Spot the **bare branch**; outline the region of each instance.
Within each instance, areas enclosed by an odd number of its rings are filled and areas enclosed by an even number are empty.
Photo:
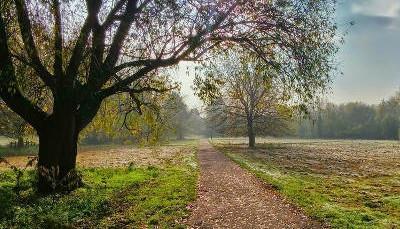
[[[77,76],[78,69],[81,63],[82,63],[82,59],[84,54],[87,41],[89,37],[89,35],[96,22],[97,16],[99,12],[101,5],[101,1],[87,1],[87,5],[88,15],[83,26],[82,27],[74,48],[67,68],[66,75],[73,77]]]
[[[138,13],[137,2],[137,0],[128,0],[128,1],[125,12],[124,12],[122,20],[118,28],[111,45],[109,53],[106,58],[104,62],[104,66],[106,69],[110,69],[114,66],[118,59],[120,54],[120,49],[121,51],[123,41],[127,35],[132,23],[133,22],[135,18],[135,14]]]
[[[117,17],[116,13],[121,9],[126,2],[128,0],[119,0],[115,5],[114,7],[107,16],[107,17],[102,25],[102,29],[105,30],[107,30],[110,25],[117,19],[121,17]]]
[[[54,89],[55,85],[55,80],[53,76],[49,73],[42,63],[39,57],[32,33],[31,25],[25,0],[15,0],[15,3],[17,11],[19,26],[21,31],[22,41],[23,39],[25,49],[33,65],[35,70],[39,76],[44,82],[48,86]]]
[[[54,26],[54,32],[53,30],[54,36],[54,67],[53,65],[54,70],[53,70],[56,77],[61,77],[63,76],[63,72],[62,61],[63,63],[62,56],[63,48],[62,29],[61,20],[60,9],[60,5],[59,0],[53,0],[52,10],[53,12],[53,16],[55,21]]]
[[[0,13],[0,96],[9,107],[23,118],[33,126],[36,130],[40,131],[47,114],[39,108],[33,104],[26,98],[22,94],[17,86],[14,68],[12,62],[10,53],[7,42],[7,36],[6,31],[1,12]]]

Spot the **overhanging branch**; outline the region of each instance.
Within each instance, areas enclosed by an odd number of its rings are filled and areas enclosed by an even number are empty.
[[[32,63],[33,68],[37,73],[39,77],[43,80],[46,85],[53,89],[55,88],[55,80],[53,76],[49,73],[42,63],[39,57],[38,52],[34,40],[31,25],[25,0],[15,0],[15,3],[17,11],[19,27],[21,32],[21,36],[23,41],[25,50],[27,53]]]
[[[26,98],[22,94],[17,86],[14,68],[11,58],[9,48],[7,42],[7,36],[6,31],[1,12],[0,13],[0,96],[4,101],[12,110],[18,114],[29,123],[38,131],[40,132],[47,114],[38,107],[33,104]]]

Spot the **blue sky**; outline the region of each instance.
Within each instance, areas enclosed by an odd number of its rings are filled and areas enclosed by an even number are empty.
[[[328,100],[335,103],[341,103],[353,101],[359,101],[371,104],[379,103],[383,99],[387,98],[394,94],[400,87],[400,0],[338,0],[337,21],[341,32],[348,31],[348,33],[345,37],[345,43],[338,54],[337,59],[339,63],[340,70],[344,74],[336,76],[332,85],[332,90],[327,96]],[[182,93],[190,107],[197,107],[201,106],[200,100],[194,96],[191,87],[194,76],[193,71],[187,71],[188,64],[181,64],[177,72],[182,84]],[[356,25],[349,27],[348,25],[350,21],[354,21]]]
[[[390,97],[396,90],[400,88],[400,0],[339,0],[338,17],[338,24],[343,30],[347,21],[354,21],[355,25],[349,28],[349,32],[345,38],[345,43],[342,47],[338,57],[341,71],[345,74],[336,77],[332,86],[332,92],[328,97],[329,100],[337,103],[352,101],[360,101],[368,103],[379,103],[382,99]]]

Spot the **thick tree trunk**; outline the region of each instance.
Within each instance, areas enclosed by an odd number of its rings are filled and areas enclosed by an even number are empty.
[[[76,126],[75,115],[67,112],[65,113],[61,113],[57,116],[52,116],[43,129],[39,134],[39,155],[38,168],[39,172],[38,183],[38,191],[45,194],[50,192],[69,191],[74,189],[81,184],[81,180],[77,175],[75,171],[77,151],[77,143],[79,131]]]
[[[248,118],[248,122],[247,126],[248,130],[249,148],[255,148],[255,135],[253,123],[253,120],[249,119]]]

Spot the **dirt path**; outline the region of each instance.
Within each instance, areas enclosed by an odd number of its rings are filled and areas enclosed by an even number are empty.
[[[193,206],[193,210],[192,214],[188,220],[188,224],[193,228],[300,228],[321,228],[320,224],[310,219],[282,198],[277,192],[231,161],[227,157],[213,149],[211,145],[206,141],[202,141],[200,145],[199,156],[201,174],[199,188],[199,197]]]

